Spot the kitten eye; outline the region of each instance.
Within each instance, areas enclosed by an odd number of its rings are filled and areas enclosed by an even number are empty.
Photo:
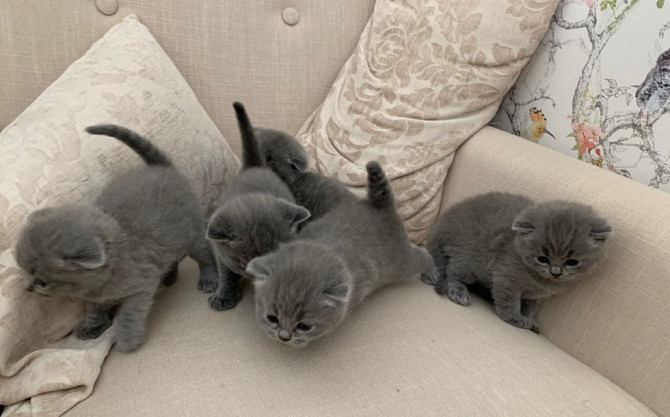
[[[567,266],[571,267],[575,267],[579,265],[580,263],[580,261],[575,259],[567,259],[564,264]]]
[[[47,282],[44,281],[39,279],[35,279],[34,281],[34,285],[44,288],[45,287],[48,285]]]
[[[550,261],[548,257],[544,256],[540,256],[536,258],[536,261],[541,264],[543,264],[545,265],[550,263]]]
[[[302,322],[299,322],[296,327],[296,329],[303,332],[307,332],[311,330],[313,326],[306,324]]]
[[[272,324],[277,324],[278,322],[279,321],[277,316],[273,315],[267,315],[266,318],[267,321]]]

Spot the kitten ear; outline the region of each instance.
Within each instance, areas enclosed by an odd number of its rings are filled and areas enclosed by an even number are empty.
[[[612,233],[612,229],[606,220],[602,219],[597,219],[591,224],[589,233],[589,237],[590,237],[597,242],[603,242],[607,240]]]
[[[527,236],[531,234],[535,229],[533,224],[519,216],[514,221],[512,226],[512,230],[513,230],[522,236]]]
[[[322,292],[322,300],[325,305],[332,307],[348,302],[348,300],[350,289],[349,285],[343,283],[339,283],[329,287]]]
[[[105,247],[103,243],[99,238],[95,238],[93,241],[82,247],[77,248],[63,255],[62,258],[66,265],[72,266],[78,269],[87,269],[91,270],[100,268],[106,264],[107,257]]]
[[[301,206],[282,200],[284,205],[284,217],[289,221],[291,226],[294,227],[308,219],[312,214],[305,208]]]
[[[289,158],[289,163],[293,170],[298,173],[302,173],[306,171],[307,167],[307,165],[304,160],[297,158]]]
[[[265,281],[269,276],[271,272],[271,259],[272,255],[266,255],[264,256],[256,257],[250,261],[245,270],[246,273],[252,277],[255,285],[259,284]]]
[[[228,218],[220,213],[214,213],[210,221],[207,226],[206,237],[211,240],[224,243],[235,240],[231,231],[230,223]]]

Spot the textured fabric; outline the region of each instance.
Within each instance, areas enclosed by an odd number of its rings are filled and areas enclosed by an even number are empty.
[[[149,29],[183,75],[210,116],[239,156],[239,136],[231,104],[235,100],[243,101],[254,122],[295,134],[306,118],[324,99],[338,71],[350,55],[373,8],[374,0],[255,0],[251,1],[229,0],[208,1],[120,0],[118,13],[107,17],[96,11],[94,0],[1,0],[0,5],[0,130],[12,120],[72,62],[79,57],[112,26],[129,13],[135,13]],[[289,26],[282,21],[281,14],[286,7],[294,7],[301,16],[296,26]]]
[[[670,196],[578,161],[493,128],[485,128],[459,150],[447,180],[443,209],[470,196],[494,190],[522,193],[538,201],[559,198],[577,200],[591,205],[612,224],[613,235],[608,242],[607,255],[593,275],[582,281],[572,291],[547,301],[538,311],[538,320],[545,337],[626,390],[661,415],[670,415],[670,281],[670,221],[667,216],[670,211]]]
[[[495,126],[573,157],[631,178],[644,184],[670,191],[670,167],[667,156],[670,151],[670,118],[666,114],[669,109],[666,102],[670,93],[670,73],[666,74],[665,85],[650,85],[660,100],[636,100],[635,94],[638,86],[645,84],[647,75],[657,64],[658,57],[670,47],[670,39],[667,32],[670,27],[670,4],[664,1],[582,0],[564,0],[537,52],[505,99],[495,120]],[[661,66],[667,71],[670,63],[667,57]]]
[[[197,276],[195,263],[190,261],[182,263],[178,283],[163,292],[150,319],[150,337],[143,348],[132,354],[125,354],[112,350],[91,397],[66,413],[66,417],[167,416],[175,415],[206,416],[493,416],[528,417],[551,416],[653,416],[649,410],[621,389],[540,336],[514,328],[498,319],[490,307],[477,298],[471,307],[458,307],[419,281],[383,289],[355,310],[337,332],[302,349],[283,346],[269,339],[256,327],[252,291],[232,310],[217,313],[208,307],[205,296],[194,289]]]
[[[493,118],[502,99],[535,49],[548,25],[558,0],[450,0],[378,0],[371,19],[364,30],[355,51],[340,72],[327,98],[301,129],[299,139],[306,145],[318,171],[362,191],[366,183],[365,163],[376,158],[383,166],[391,180],[397,199],[397,205],[412,241],[419,242],[425,238],[438,213],[444,179],[457,147]]]
[[[191,179],[205,209],[209,211],[231,175],[238,171],[239,162],[170,60],[143,25],[135,17],[129,17],[112,29],[79,60],[74,63],[23,113],[0,134],[0,404],[13,404],[29,398],[25,403],[10,407],[2,415],[42,416],[58,415],[89,394],[111,344],[112,330],[94,341],[61,340],[82,317],[81,305],[66,300],[41,297],[23,290],[23,277],[14,260],[13,247],[18,232],[28,213],[38,207],[66,203],[90,202],[108,179],[115,173],[142,162],[134,152],[114,139],[86,134],[83,129],[88,125],[108,122],[123,125],[145,135],[172,157],[174,164]]]

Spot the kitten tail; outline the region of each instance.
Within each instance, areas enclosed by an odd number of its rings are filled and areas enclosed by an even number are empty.
[[[394,207],[394,198],[393,191],[387,178],[382,168],[378,162],[374,161],[369,161],[366,166],[368,177],[367,185],[368,189],[368,199],[371,205],[377,209],[381,209],[390,207]]]
[[[147,165],[154,166],[172,166],[169,158],[149,141],[143,137],[131,130],[123,127],[111,124],[90,126],[85,129],[88,133],[96,135],[103,135],[113,137],[117,139],[129,147],[141,157]]]
[[[243,104],[239,102],[234,102],[233,105],[236,115],[243,149],[243,170],[252,167],[264,167],[264,162],[253,127],[249,119]]]

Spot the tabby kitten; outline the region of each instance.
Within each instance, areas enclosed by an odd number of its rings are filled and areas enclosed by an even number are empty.
[[[253,277],[256,297],[256,312],[258,319],[270,337],[291,346],[304,346],[311,341],[333,332],[344,319],[351,309],[377,288],[398,281],[407,280],[420,273],[438,274],[427,251],[410,243],[401,220],[395,209],[392,189],[379,164],[372,161],[366,165],[368,176],[368,198],[364,200],[355,199],[344,201],[315,221],[308,224],[295,241],[280,245],[278,250],[252,260],[245,271]]]
[[[280,242],[286,242],[296,237],[298,225],[310,216],[309,211],[297,205],[290,191],[278,176],[266,165],[251,123],[242,104],[235,102],[234,106],[240,131],[243,148],[243,165],[239,174],[221,196],[222,204],[211,217],[207,230],[207,238],[211,240],[218,260],[220,277],[217,291],[209,297],[209,305],[216,310],[232,309],[242,297],[242,284],[241,279],[249,262],[254,258],[274,250]],[[277,165],[291,170],[291,165],[281,165],[286,159],[276,159]]]
[[[458,304],[465,305],[470,304],[470,295],[467,286],[476,283],[490,291],[497,315],[503,320],[517,327],[540,331],[533,319],[538,301],[562,292],[597,265],[603,256],[603,245],[613,230],[607,221],[597,215],[590,206],[568,201],[555,201],[537,204],[524,196],[494,192],[468,199],[452,207],[439,218],[427,241],[427,247],[433,257],[440,275],[435,285],[436,291]]]
[[[26,289],[47,296],[64,296],[86,301],[88,313],[84,321],[75,327],[74,334],[81,339],[97,338],[111,325],[113,308],[118,322],[117,347],[124,351],[133,351],[143,342],[146,322],[159,282],[169,286],[175,281],[178,261],[188,254],[198,262],[200,269],[199,288],[206,289],[216,285],[217,277],[216,261],[205,237],[205,225],[197,197],[188,180],[174,167],[166,156],[146,139],[127,129],[112,124],[87,127],[87,133],[115,137],[133,150],[147,163],[114,178],[103,190],[93,206],[67,205],[40,209],[30,214],[20,233],[16,246],[17,264],[28,273]]]

